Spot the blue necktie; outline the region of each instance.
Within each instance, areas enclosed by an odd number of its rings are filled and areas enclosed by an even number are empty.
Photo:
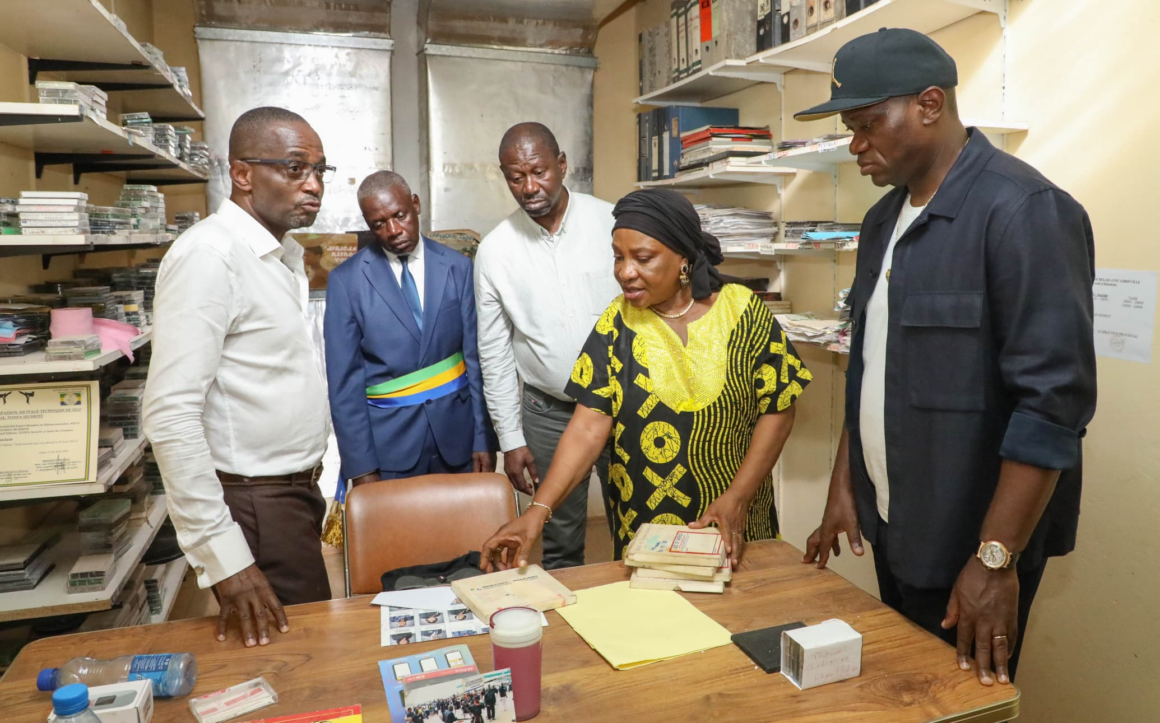
[[[414,317],[417,327],[422,330],[423,313],[416,283],[408,268],[408,263],[409,255],[401,255],[398,257],[402,264],[402,290]]]

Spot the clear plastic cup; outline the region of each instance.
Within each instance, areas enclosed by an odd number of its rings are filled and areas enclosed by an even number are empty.
[[[501,610],[492,615],[489,622],[495,670],[509,668],[511,672],[516,721],[524,721],[535,717],[541,710],[542,619],[539,611],[525,607],[514,607]]]

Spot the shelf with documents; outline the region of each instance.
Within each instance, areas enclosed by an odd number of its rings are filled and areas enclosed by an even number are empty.
[[[1005,0],[879,0],[875,4],[827,27],[791,42],[750,56],[745,62],[751,66],[763,66],[781,74],[795,69],[829,74],[832,70],[835,53],[848,41],[884,27],[910,29],[925,34],[929,34],[981,12],[1005,13]]]
[[[858,242],[855,241],[839,245],[831,242],[816,242],[801,240],[797,241],[784,241],[774,243],[764,252],[774,256],[797,255],[810,255],[814,256],[842,252],[853,252],[858,250]]]
[[[68,575],[81,550],[80,532],[67,532],[51,551],[55,559],[55,566],[33,590],[0,593],[0,622],[33,619],[61,615],[102,611],[112,609],[112,601],[120,592],[125,583],[152,543],[167,514],[165,495],[151,495],[148,499],[151,506],[144,521],[129,531],[132,538],[129,548],[116,563],[115,574],[105,590],[98,592],[71,594],[67,592]]]
[[[0,357],[0,377],[12,376],[79,373],[95,371],[124,357],[120,350],[114,349],[103,352],[94,358],[78,361],[45,361],[45,352],[34,352],[20,357]],[[152,331],[147,331],[130,340],[130,348],[135,351],[151,341]]]
[[[138,183],[168,184],[206,182],[209,173],[195,168],[162,150],[149,141],[134,135],[105,119],[96,118],[86,113],[77,105],[26,103],[0,103],[0,142],[31,150],[35,153],[37,178],[46,165],[69,165],[73,166],[74,184],[83,173],[113,173]]]
[[[35,500],[52,498],[85,496],[107,492],[133,462],[144,450],[148,443],[144,436],[134,440],[126,440],[123,448],[98,475],[96,483],[76,483],[53,485],[35,485],[0,487],[0,502],[8,502],[24,500]]]
[[[760,83],[781,82],[781,73],[762,66],[749,63],[745,60],[725,60],[663,88],[634,99],[636,104],[657,106],[674,105],[695,105],[739,91]]]
[[[835,53],[842,45],[856,37],[875,31],[882,27],[906,28],[929,34],[980,12],[1005,13],[1005,0],[879,0],[875,4],[830,26],[786,44],[760,52],[744,59],[724,60],[696,74],[634,99],[635,103],[645,105],[696,105],[734,93],[760,83],[780,83],[785,72],[795,69],[830,74]]]
[[[787,176],[796,174],[793,170],[737,161],[726,160],[717,162],[698,170],[679,174],[675,178],[636,183],[637,188],[675,187],[704,188],[737,185],[747,183],[770,184],[777,185]]]
[[[832,172],[839,163],[856,162],[856,157],[850,152],[851,136],[773,153],[752,160],[768,166],[813,171]],[[961,120],[965,126],[977,128],[985,134],[994,135],[1004,135],[1025,132],[1029,129],[1029,124],[1006,121],[993,121],[965,118]]]
[[[816,348],[836,354],[849,356],[849,349],[843,349],[838,343],[824,343],[809,341],[792,340],[793,345],[798,346],[806,346]]]
[[[30,83],[40,74],[50,74],[51,78],[97,85],[108,92],[123,93],[123,112],[148,112],[158,121],[202,121],[205,115],[190,97],[181,92],[173,75],[155,67],[138,41],[130,35],[122,22],[95,0],[4,0],[5,20],[0,26],[0,43],[29,58]]]
[[[151,615],[150,624],[167,622],[171,614],[185,575],[188,569],[188,561],[182,556],[166,564],[163,582],[165,593],[162,602],[162,613]]]

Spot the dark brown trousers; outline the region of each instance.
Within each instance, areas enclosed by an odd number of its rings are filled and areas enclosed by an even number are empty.
[[[315,480],[238,485],[223,484],[224,498],[234,520],[240,525],[258,567],[265,576],[283,606],[331,599],[329,580],[321,551],[321,528],[326,512],[326,503]]]

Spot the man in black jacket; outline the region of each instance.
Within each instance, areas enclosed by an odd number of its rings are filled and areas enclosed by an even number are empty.
[[[852,40],[838,51],[832,68],[831,101],[796,115],[807,121],[840,113],[862,173],[880,187],[894,186],[863,220],[855,279],[851,295],[853,333],[846,396],[846,419],[822,523],[809,539],[804,561],[824,568],[844,531],[855,554],[862,555],[861,534],[872,544],[881,600],[956,647],[960,668],[970,670],[972,653],[981,684],[1009,683],[1015,674],[1022,633],[1048,558],[1074,549],[1081,487],[1081,439],[1095,411],[1096,385],[1092,300],[1095,243],[1085,209],[1030,166],[993,147],[979,129],[963,127],[956,106],[957,68],[945,51],[927,37],[910,30],[887,29]]]
[[[494,687],[488,687],[484,695],[484,701],[487,711],[487,720],[491,721],[495,720],[495,712],[497,699],[496,692]]]

